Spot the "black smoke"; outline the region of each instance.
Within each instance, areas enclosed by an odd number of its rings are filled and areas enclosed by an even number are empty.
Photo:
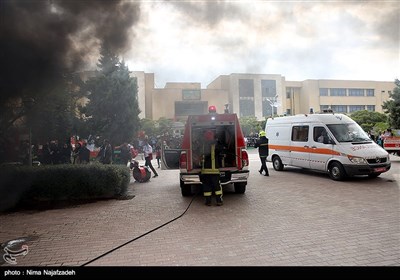
[[[116,54],[123,54],[129,47],[131,40],[132,28],[139,19],[140,3],[109,0],[0,0],[0,63],[1,67],[0,84],[0,91],[2,103],[11,97],[27,95],[34,96],[38,92],[48,89],[64,75],[84,69],[90,64],[97,61],[100,46],[104,45]]]
[[[165,2],[173,6],[180,11],[190,18],[190,20],[200,24],[204,24],[211,28],[217,25],[222,21],[228,19],[242,19],[248,17],[247,13],[240,9],[240,6],[235,2],[217,0],[215,1],[177,1]]]

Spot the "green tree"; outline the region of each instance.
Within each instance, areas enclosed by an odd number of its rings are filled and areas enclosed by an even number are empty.
[[[140,120],[140,127],[143,132],[144,130],[145,135],[150,136],[148,135],[152,136],[156,133],[157,127],[156,129],[157,124],[156,121],[150,120],[152,119],[144,118]]]
[[[26,96],[19,96],[9,100],[5,109],[5,118],[1,120],[1,127],[2,135],[8,135],[8,131],[18,129],[20,134],[26,133],[30,127],[32,134],[32,139],[33,143],[44,143],[47,141],[57,139],[61,142],[63,142],[72,135],[73,125],[77,120],[76,107],[76,103],[79,98],[76,88],[80,78],[75,75],[64,74],[63,78],[54,83],[50,86],[42,89],[40,93],[35,94],[34,98]],[[28,105],[26,100],[30,100]]]
[[[161,117],[157,122],[158,126],[157,133],[159,135],[165,135],[167,132],[170,133],[171,129],[173,126],[173,121],[170,119],[164,118],[166,117]]]
[[[60,143],[64,142],[74,134],[74,127],[79,121],[78,107],[79,101],[82,97],[81,93],[79,89],[83,84],[79,74],[65,74],[63,80],[50,92],[46,95],[40,96],[35,100],[35,106],[29,115],[28,122],[30,123],[34,137],[39,143],[43,143],[49,140],[58,139]]]
[[[242,130],[243,134],[246,136],[247,136],[258,133],[260,130],[265,129],[261,126],[261,122],[259,122],[255,116],[248,116],[244,117],[241,117],[239,120]]]
[[[359,111],[358,111],[351,113],[350,117],[355,121],[367,132],[373,130],[377,123],[386,123],[387,121],[387,116],[384,114],[378,112],[363,110]]]
[[[102,138],[108,138],[113,145],[119,145],[124,142],[129,142],[135,138],[140,125],[138,116],[140,112],[137,98],[138,92],[137,79],[130,77],[129,69],[121,60],[107,48],[103,46],[101,50],[101,55],[98,65],[99,69],[96,73],[95,77],[90,78],[85,84],[84,90],[87,92],[88,104],[84,107],[82,111],[85,115],[91,134],[100,136]]]
[[[382,108],[386,111],[384,112],[389,114],[389,125],[393,128],[400,128],[400,81],[396,78],[395,83],[396,87],[394,88],[393,92],[389,94],[389,100],[384,102],[382,106]]]
[[[377,122],[379,123],[375,123],[375,125],[373,129],[375,133],[376,136],[380,135],[381,133],[385,131],[388,127],[389,126],[387,122]]]
[[[166,117],[161,117],[156,121],[146,118],[144,118],[140,120],[140,124],[141,130],[145,132],[145,135],[150,136],[159,136],[163,135],[170,134],[173,127],[173,120],[165,118]]]

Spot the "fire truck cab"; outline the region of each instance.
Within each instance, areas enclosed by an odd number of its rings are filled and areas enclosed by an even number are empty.
[[[180,169],[180,185],[182,196],[188,196],[192,195],[192,187],[202,184],[199,176],[202,170],[202,162],[208,141],[203,137],[209,137],[210,133],[215,136],[215,140],[219,148],[215,155],[215,158],[220,175],[220,182],[222,187],[229,184],[233,184],[235,193],[244,193],[246,189],[247,181],[249,174],[248,166],[249,162],[246,146],[243,134],[236,114],[227,113],[221,114],[217,114],[214,106],[209,106],[209,114],[188,116],[182,140],[181,149],[170,149],[163,144],[162,151],[163,168],[170,169]]]

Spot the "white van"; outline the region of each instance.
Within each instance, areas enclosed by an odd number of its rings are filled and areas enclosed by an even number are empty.
[[[327,172],[333,180],[344,180],[347,176],[360,175],[367,175],[370,177],[376,177],[390,169],[391,165],[388,153],[381,147],[369,138],[368,136],[358,124],[346,115],[331,113],[323,114],[305,114],[285,117],[269,118],[266,123],[265,131],[269,140],[269,155],[267,160],[272,162],[275,170],[280,171],[287,165],[294,166]]]

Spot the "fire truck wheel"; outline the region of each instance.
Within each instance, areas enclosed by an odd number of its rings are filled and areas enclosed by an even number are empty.
[[[191,186],[192,185],[185,185],[182,180],[180,180],[181,194],[185,197],[190,196],[192,195]]]
[[[235,193],[240,194],[241,194],[245,193],[246,189],[246,187],[247,183],[240,182],[242,183],[234,183],[234,187]]]

